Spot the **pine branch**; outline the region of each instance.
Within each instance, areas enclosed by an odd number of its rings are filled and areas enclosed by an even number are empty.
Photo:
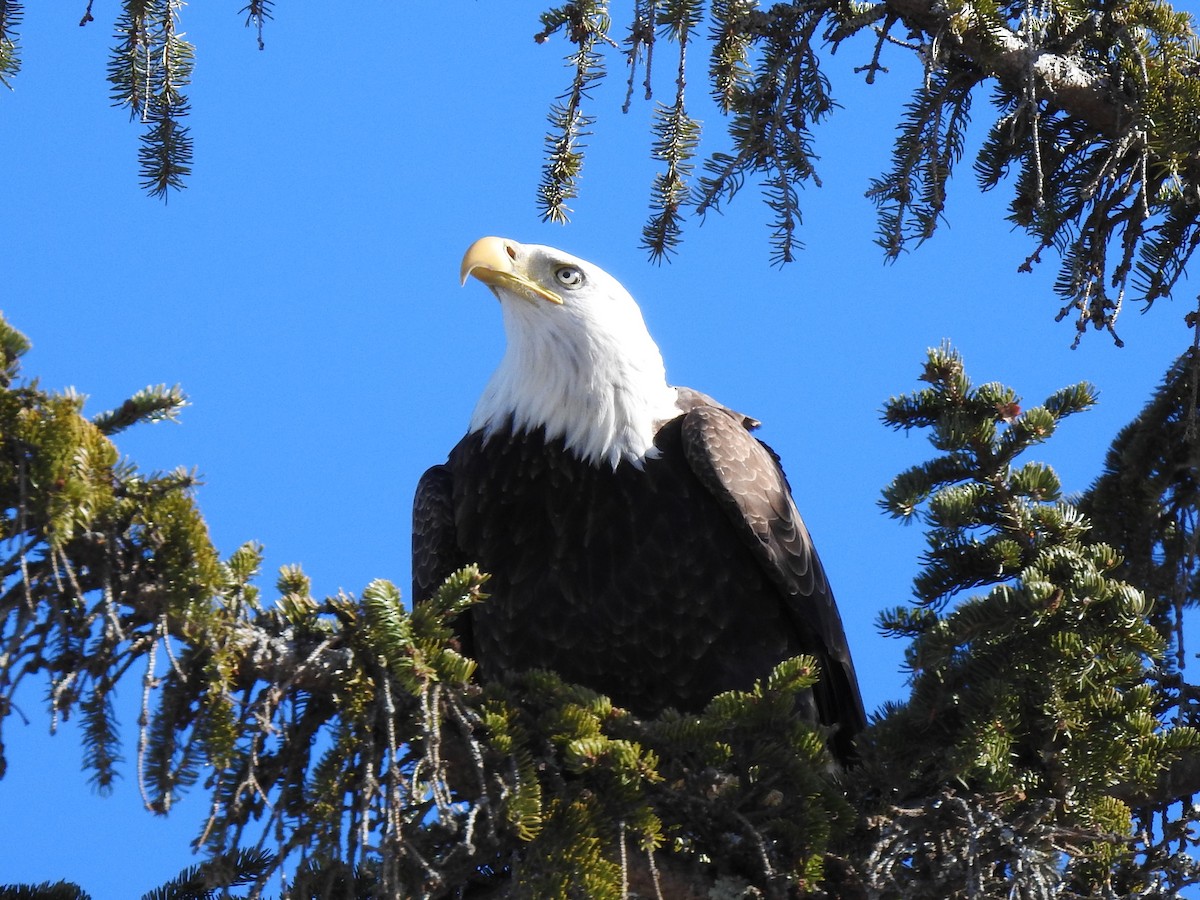
[[[727,114],[733,111],[736,101],[751,81],[750,58],[752,39],[748,29],[749,18],[755,13],[757,4],[751,0],[714,0],[711,9],[713,24],[711,39],[713,44],[710,57],[709,74],[713,90],[713,95],[723,112]]]
[[[644,66],[645,74],[643,82],[644,95],[647,100],[652,97],[652,79],[653,53],[656,39],[655,34],[655,26],[657,19],[657,10],[660,0],[635,0],[634,12],[623,52],[627,59],[628,73],[626,93],[622,111],[627,113],[631,106],[637,72],[644,55]]]
[[[0,323],[0,345],[12,348],[0,408],[0,724],[23,677],[45,677],[52,715],[85,714],[87,755],[101,783],[115,773],[120,750],[111,720],[111,691],[131,667],[143,674],[136,769],[149,807],[164,813],[204,776],[210,813],[197,842],[213,859],[162,888],[183,895],[240,883],[256,896],[284,866],[296,866],[295,890],[438,898],[477,892],[618,897],[640,884],[644,890],[853,896],[900,878],[905,896],[941,898],[951,883],[1004,894],[1019,884],[1097,894],[1111,884],[1187,886],[1197,879],[1182,847],[1195,816],[1189,811],[1149,827],[1130,808],[1195,784],[1189,763],[1200,747],[1195,730],[1164,715],[1172,705],[1190,715],[1200,696],[1151,667],[1163,645],[1142,592],[1116,577],[1121,558],[1114,547],[1088,539],[1088,520],[1060,499],[1053,472],[1018,458],[1093,399],[1085,385],[1057,392],[1042,406],[1020,412],[1013,390],[990,382],[975,387],[952,349],[931,350],[917,392],[889,403],[890,425],[930,428],[939,459],[904,473],[895,508],[929,525],[928,571],[939,573],[938,597],[971,582],[990,587],[954,605],[930,601],[885,615],[883,626],[909,639],[910,700],[887,707],[861,740],[861,766],[832,773],[823,736],[804,718],[804,698],[819,674],[810,658],[786,660],[752,689],[719,695],[703,711],[639,720],[594,692],[539,670],[481,683],[457,648],[452,623],[484,597],[485,576],[467,566],[410,612],[391,583],[374,581],[361,596],[315,598],[297,566],[280,571],[274,604],[259,595],[262,548],[251,542],[218,560],[183,475],[143,476],[120,457],[74,395],[51,395],[18,380],[21,339]],[[267,835],[277,852],[248,854]],[[988,551],[992,570],[974,564]]]
[[[1053,246],[1064,255],[1056,290],[1066,301],[1058,317],[1074,316],[1079,334],[1089,325],[1108,330],[1119,344],[1114,327],[1124,303],[1131,271],[1138,272],[1139,291],[1147,302],[1170,293],[1195,245],[1197,213],[1171,197],[1177,184],[1195,184],[1200,170],[1194,163],[1194,150],[1200,141],[1193,114],[1200,102],[1192,74],[1200,64],[1199,44],[1187,18],[1161,3],[1139,9],[1142,20],[1135,28],[1125,10],[1080,15],[1065,7],[1022,8],[1017,25],[985,4],[970,4],[952,11],[915,0],[898,0],[886,4],[914,33],[924,35],[934,65],[948,72],[993,78],[998,85],[1002,112],[976,165],[984,189],[996,185],[1009,165],[1021,168],[1010,217],[1034,233],[1042,242],[1025,264],[1039,260],[1041,249]],[[889,254],[898,249],[894,228],[887,229]],[[1157,238],[1160,232],[1170,234],[1169,243]]]
[[[143,120],[149,127],[143,136],[139,156],[142,166],[142,187],[151,194],[165,199],[170,189],[181,190],[186,176],[190,174],[193,155],[190,130],[179,122],[191,111],[181,89],[190,83],[193,61],[193,46],[183,39],[178,29],[179,10],[184,6],[182,0],[167,0],[158,25],[158,32],[148,52],[162,63],[153,71],[150,101],[143,112]]]
[[[19,73],[21,66],[19,38],[16,29],[20,26],[23,15],[23,5],[15,0],[0,0],[0,84],[12,89],[11,80]]]
[[[17,377],[20,371],[20,357],[30,349],[31,345],[26,337],[0,318],[0,389],[7,389]]]
[[[969,122],[971,94],[979,80],[979,75],[936,70],[929,73],[926,85],[918,89],[906,110],[895,145],[891,172],[881,179],[874,180],[867,194],[880,210],[879,242],[889,259],[894,259],[912,243],[920,244],[932,236],[945,209],[946,187],[955,165],[961,158],[966,127]]]
[[[151,195],[164,198],[171,189],[181,189],[191,169],[192,143],[189,130],[179,122],[190,110],[182,90],[190,81],[193,62],[193,46],[183,39],[178,29],[179,12],[183,5],[182,0],[127,0],[116,26],[117,44],[111,54],[108,69],[113,104],[129,110],[131,119],[136,117],[147,126],[139,150],[142,185]]]
[[[1200,602],[1197,580],[1200,564],[1196,549],[1198,537],[1196,525],[1200,502],[1199,446],[1192,422],[1195,414],[1193,393],[1197,370],[1196,354],[1189,352],[1175,361],[1159,388],[1136,419],[1120,431],[1106,456],[1102,473],[1080,499],[1080,506],[1093,521],[1097,537],[1123,549],[1120,571],[1125,579],[1142,586],[1155,601],[1154,621],[1164,638],[1174,644],[1167,671],[1184,668],[1181,623],[1185,609]]]
[[[675,100],[671,106],[656,108],[653,128],[656,138],[651,155],[666,164],[666,170],[655,176],[652,190],[650,219],[642,229],[642,247],[648,250],[652,261],[661,262],[677,249],[682,231],[682,207],[688,203],[688,181],[694,168],[692,163],[701,133],[700,123],[689,116],[685,109],[687,51],[700,22],[703,4],[692,0],[665,3],[657,22],[679,47],[675,83]]]
[[[577,183],[583,162],[583,139],[595,120],[581,111],[592,90],[605,74],[603,59],[597,48],[612,42],[608,34],[610,23],[605,0],[580,0],[541,14],[543,30],[534,37],[541,44],[563,29],[576,50],[566,59],[574,74],[569,89],[552,108],[549,117],[552,131],[546,136],[547,157],[538,194],[543,219],[559,222],[567,222],[571,211],[567,203],[578,195]]]
[[[993,84],[998,111],[974,166],[982,190],[996,188],[1015,170],[1009,216],[1037,241],[1021,268],[1029,269],[1049,247],[1062,256],[1056,290],[1062,301],[1059,318],[1072,318],[1080,334],[1089,327],[1107,330],[1119,345],[1115,322],[1134,290],[1147,304],[1175,289],[1200,241],[1200,213],[1192,200],[1199,190],[1200,43],[1187,17],[1158,2],[1083,9],[1076,4],[931,3],[926,0],[897,0],[868,4],[831,0],[767,6],[752,0],[718,0],[711,7],[709,75],[712,93],[725,114],[730,147],[709,155],[691,201],[700,216],[731,201],[748,179],[760,183],[769,213],[773,263],[790,262],[800,247],[800,188],[818,183],[813,128],[834,108],[821,58],[863,34],[871,35],[870,60],[858,68],[870,83],[885,68],[882,53],[897,47],[919,54],[925,72],[900,125],[891,170],[874,181],[869,192],[879,207],[879,241],[890,259],[930,238],[947,211],[947,187],[963,148],[974,93],[985,83]],[[570,61],[576,73],[572,88],[555,108],[540,205],[548,218],[565,220],[566,202],[576,196],[583,158],[580,138],[593,121],[579,112],[579,100],[599,74],[608,25],[580,21],[597,4],[571,3],[547,12],[540,40],[563,28],[580,50]],[[674,100],[655,119],[655,155],[667,162],[667,171],[654,183],[643,241],[658,261],[675,252],[681,240],[684,173],[680,165],[698,148],[675,140],[686,104],[679,77]],[[650,95],[648,10],[657,6],[648,0],[635,4],[626,53],[630,73],[625,108],[631,99],[639,51],[647,48],[646,96]],[[664,37],[685,52],[693,29],[671,26],[683,9],[694,24],[700,12],[687,3],[663,3]]]
[[[745,26],[746,33],[741,43],[724,37],[716,51],[728,59],[717,58],[713,70],[719,82],[723,105],[734,113],[728,128],[734,140],[735,153],[714,153],[705,164],[707,175],[701,178],[696,190],[696,211],[703,215],[735,197],[749,174],[762,177],[765,203],[773,213],[772,260],[776,265],[791,261],[800,245],[796,235],[801,218],[797,190],[809,181],[819,186],[812,143],[812,127],[831,111],[834,105],[813,45],[828,12],[824,7],[786,7],[778,4],[767,14],[749,14],[749,9],[721,9]],[[759,59],[750,76],[742,77],[741,67],[751,45],[762,45]]]
[[[652,215],[642,232],[642,247],[648,250],[652,261],[660,262],[676,251],[682,234],[682,208],[689,203],[688,180],[693,169],[691,161],[700,136],[700,125],[688,115],[681,105],[681,94],[673,107],[657,107],[655,114],[655,129],[657,136],[653,151],[654,157],[666,163],[666,170],[655,176],[651,200]]]
[[[75,884],[64,881],[53,883],[46,882],[36,885],[0,885],[0,895],[7,900],[91,900],[91,896]]]
[[[887,507],[926,522],[929,547],[915,585],[917,607],[886,612],[880,627],[911,642],[906,652],[913,694],[864,737],[863,760],[868,772],[881,765],[881,783],[902,784],[919,799],[911,812],[893,811],[872,852],[869,877],[915,879],[901,889],[905,896],[943,897],[947,881],[968,878],[980,891],[988,875],[1013,875],[1009,865],[976,867],[962,848],[993,841],[983,820],[1033,841],[1022,853],[1026,864],[1037,858],[1034,843],[1048,852],[1042,863],[1014,883],[1055,885],[1064,847],[1070,878],[1115,877],[1127,884],[1195,883],[1195,865],[1180,855],[1194,811],[1167,813],[1181,797],[1164,791],[1195,787],[1193,761],[1200,746],[1194,715],[1174,715],[1173,689],[1157,675],[1164,642],[1152,623],[1152,604],[1138,586],[1121,580],[1120,553],[1093,537],[1089,520],[1060,498],[1058,478],[1042,463],[1016,463],[1022,453],[1049,437],[1060,420],[1093,404],[1095,392],[1081,384],[1056,392],[1041,406],[1019,411],[1015,391],[995,383],[973,387],[957,354],[944,346],[930,352],[920,379],[929,386],[889,402],[884,418],[897,428],[926,427],[939,456],[902,474],[888,491]],[[1160,815],[1155,827],[1175,834],[1175,855],[1150,837],[1149,818]],[[983,586],[991,588],[950,605],[952,595]],[[973,798],[943,792],[955,782],[976,794]],[[1014,823],[1037,809],[1036,822]],[[1133,802],[1153,806],[1134,815]],[[953,809],[959,825],[943,818]]]
[[[246,16],[245,23],[246,27],[255,29],[256,33],[257,44],[260,51],[266,48],[263,35],[266,22],[273,19],[273,12],[274,0],[251,0],[248,4],[239,11]]]
[[[126,400],[117,409],[105,412],[93,417],[92,422],[104,435],[110,436],[141,422],[173,421],[177,419],[180,412],[189,402],[178,385],[168,388],[164,385],[146,387]]]
[[[207,859],[201,863],[187,868],[165,884],[143,896],[143,900],[209,900],[218,896],[217,890],[252,884],[266,871],[272,868],[273,859],[271,854],[258,850],[243,850]]]

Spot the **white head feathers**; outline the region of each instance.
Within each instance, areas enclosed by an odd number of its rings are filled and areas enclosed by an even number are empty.
[[[653,439],[658,425],[678,414],[676,390],[667,385],[661,354],[649,334],[637,304],[619,282],[598,267],[547,246],[521,244],[500,238],[484,238],[472,245],[463,260],[462,279],[472,274],[490,286],[500,300],[507,339],[506,351],[473,413],[469,429],[488,435],[512,423],[515,432],[544,428],[547,440],[563,438],[567,448],[586,461],[616,465],[625,459],[640,468],[643,459],[654,454]]]

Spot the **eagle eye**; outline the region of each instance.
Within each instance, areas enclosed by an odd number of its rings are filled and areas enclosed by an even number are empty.
[[[555,272],[555,277],[558,283],[562,286],[571,289],[575,289],[583,285],[585,279],[583,273],[578,267],[567,265],[558,268]]]

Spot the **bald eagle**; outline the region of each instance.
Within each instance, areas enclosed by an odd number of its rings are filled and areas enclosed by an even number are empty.
[[[420,480],[414,503],[413,546],[414,598],[422,601],[452,572],[471,561],[490,574],[489,599],[472,610],[460,630],[466,651],[475,656],[485,678],[542,667],[610,696],[615,703],[639,714],[698,710],[720,691],[750,688],[784,658],[811,653],[820,663],[820,681],[806,701],[809,718],[828,728],[834,754],[846,759],[865,718],[848,645],[828,581],[775,454],[749,433],[759,423],[694,390],[668,385],[661,356],[635,302],[617,280],[596,266],[552,248],[487,236],[469,247],[461,266],[462,282],[474,275],[499,298],[507,340],[506,351],[474,411],[466,436]]]

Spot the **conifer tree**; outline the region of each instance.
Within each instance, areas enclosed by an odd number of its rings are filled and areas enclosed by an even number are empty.
[[[482,685],[448,625],[463,609],[486,600],[486,573],[464,568],[428,603],[409,611],[392,583],[377,580],[355,595],[315,598],[300,568],[284,568],[268,598],[257,585],[263,553],[252,541],[221,560],[194,503],[191,473],[146,474],[120,458],[113,440],[125,428],[179,413],[186,400],[176,388],[149,388],[111,412],[85,418],[82,397],[46,392],[20,374],[26,339],[0,320],[0,730],[21,684],[44,683],[51,720],[81,718],[87,768],[103,791],[128,758],[150,809],[165,815],[184,794],[205,794],[211,814],[197,840],[205,858],[148,897],[260,896],[285,872],[288,897],[490,896],[1169,897],[1200,881],[1191,833],[1200,822],[1189,797],[1200,788],[1195,689],[1186,683],[1178,622],[1196,595],[1196,363],[1181,358],[1141,418],[1118,437],[1101,478],[1076,504],[1066,500],[1052,470],[1022,457],[1095,399],[1087,385],[1069,387],[1027,410],[1000,384],[973,385],[950,348],[930,351],[919,391],[891,400],[884,421],[901,430],[927,429],[937,454],[886,488],[884,510],[928,529],[916,605],[884,612],[880,625],[907,644],[910,698],[883,710],[863,739],[859,766],[831,768],[820,734],[796,715],[795,697],[821,676],[810,659],[787,660],[754,689],[717,696],[702,714],[641,720],[547,671]],[[879,241],[889,258],[935,233],[978,92],[990,86],[995,109],[975,170],[981,188],[995,189],[1012,170],[1010,218],[1034,237],[1029,266],[1050,248],[1060,254],[1061,315],[1108,330],[1129,295],[1151,302],[1174,291],[1197,244],[1200,141],[1197,40],[1190,21],[1163,2],[934,3],[911,0],[758,4],[755,0],[635,0],[622,49],[631,95],[660,41],[672,48],[671,93],[654,114],[656,177],[644,245],[658,259],[677,250],[686,212],[719,209],[750,179],[762,184],[776,261],[790,261],[800,246],[799,186],[818,182],[817,127],[836,106],[822,63],[828,48],[857,47],[868,82],[883,74],[888,53],[918,53],[924,70],[898,125],[892,166],[869,189],[879,208]],[[144,124],[141,180],[154,196],[182,187],[192,163],[186,92],[192,61],[177,0],[122,2],[109,71],[113,100]],[[589,100],[616,42],[608,3],[580,0],[546,11],[537,40],[569,42],[570,87],[553,109],[540,202],[547,218],[564,219],[580,184]],[[697,166],[703,135],[689,107],[689,50],[708,42],[710,87],[725,115],[731,146]],[[0,84],[18,77],[20,2],[0,0]],[[135,748],[125,748],[112,711],[114,689],[139,682],[144,706]],[[0,887],[3,896],[87,896],[74,885]],[[261,46],[273,4],[264,0],[242,10]]]
[[[1173,670],[1185,667],[1185,649],[1182,644],[1181,621],[1185,610],[1199,603],[1196,515],[1200,507],[1200,486],[1197,482],[1197,456],[1200,451],[1200,425],[1197,421],[1197,388],[1200,378],[1196,351],[1188,351],[1175,362],[1139,417],[1121,431],[1107,453],[1103,473],[1080,499],[1080,506],[1094,522],[1097,535],[1122,549],[1121,576],[1142,586],[1155,603],[1155,623],[1165,639],[1174,645],[1163,663]]]
[[[979,189],[1010,189],[1009,218],[1034,238],[1026,269],[1051,250],[1061,257],[1056,291],[1062,303],[1058,317],[1111,332],[1127,296],[1150,303],[1171,293],[1184,275],[1200,234],[1200,126],[1195,111],[1200,104],[1200,43],[1190,17],[1162,0],[1014,0],[1010,2],[917,0],[762,2],[752,0],[634,0],[622,6],[605,0],[572,0],[543,11],[536,41],[567,40],[570,84],[550,109],[547,157],[536,199],[545,218],[565,222],[583,171],[586,141],[596,120],[588,105],[614,53],[627,71],[625,109],[638,87],[648,101],[664,92],[651,73],[654,56],[670,53],[667,100],[654,100],[652,155],[662,166],[649,188],[650,209],[642,240],[652,259],[662,259],[678,251],[688,210],[702,216],[733,200],[748,180],[759,184],[767,208],[774,262],[790,262],[802,246],[800,188],[819,184],[818,126],[838,108],[826,58],[839,50],[856,55],[862,79],[874,84],[898,55],[919,59],[921,70],[909,102],[879,138],[895,144],[891,167],[868,186],[879,211],[878,242],[889,260],[930,238],[948,210],[949,189],[981,91],[991,92],[986,139],[973,164]],[[194,50],[184,36],[182,0],[122,0],[115,18],[108,75],[112,100],[145,128],[138,153],[142,186],[160,198],[184,186],[192,166],[192,135],[185,124]],[[701,122],[692,111],[697,56],[706,50],[708,90],[722,114],[729,148],[711,152],[696,171],[703,144]],[[3,0],[0,4],[0,84],[12,86],[19,72],[21,1]],[[272,0],[250,0],[240,11],[261,48],[274,10]],[[80,25],[94,23],[94,4],[88,1]]]
[[[1184,614],[1200,601],[1197,519],[1200,514],[1200,433],[1198,391],[1200,387],[1200,367],[1195,347],[1178,358],[1140,415],[1117,435],[1106,457],[1103,472],[1081,497],[1078,505],[1094,523],[1094,536],[1122,549],[1122,559],[1118,571],[1122,578],[1141,587],[1152,604],[1151,621],[1159,631],[1167,649],[1153,675],[1168,704],[1162,713],[1194,727],[1197,723],[1199,693],[1188,681],[1186,665],[1190,651],[1184,643]],[[1189,757],[1164,772],[1159,792],[1164,796],[1182,796],[1200,788],[1200,759]]]
[[[1059,318],[1072,317],[1080,334],[1090,325],[1111,332],[1127,295],[1151,303],[1175,289],[1196,246],[1198,181],[1200,44],[1189,16],[1158,0],[1008,2],[903,0],[761,3],[756,0],[634,0],[614,23],[608,0],[573,0],[543,12],[539,42],[559,34],[570,43],[571,86],[553,112],[539,202],[546,219],[566,220],[584,168],[583,138],[590,133],[589,93],[605,75],[607,56],[617,56],[627,71],[627,108],[638,82],[649,100],[657,89],[650,72],[655,54],[672,53],[669,99],[656,101],[652,155],[663,165],[650,190],[651,213],[642,235],[651,258],[660,259],[678,250],[688,209],[701,216],[730,202],[748,181],[758,183],[768,213],[774,262],[791,262],[802,245],[800,188],[819,185],[819,127],[839,105],[825,62],[834,51],[854,54],[860,77],[873,84],[897,55],[916,54],[921,70],[908,103],[878,140],[894,143],[891,168],[873,181],[867,192],[878,207],[878,242],[889,260],[932,237],[948,209],[949,188],[981,93],[990,92],[985,141],[973,164],[980,190],[1010,189],[1009,219],[1033,236],[1033,249],[1022,265],[1028,269],[1050,250],[1062,257],[1055,290],[1062,302]],[[692,177],[702,145],[700,122],[689,111],[690,57],[707,50],[708,89],[720,109],[729,147],[708,154],[699,177]]]
[[[0,712],[24,679],[44,679],[52,716],[83,716],[86,763],[101,788],[109,784],[125,751],[112,718],[112,691],[121,680],[141,680],[144,709],[133,762],[148,808],[165,814],[184,793],[205,793],[211,814],[197,840],[205,859],[147,897],[261,896],[284,873],[287,897],[667,897],[720,895],[777,897],[1166,897],[1200,879],[1185,842],[1195,815],[1164,792],[1164,777],[1200,747],[1195,730],[1170,715],[1171,697],[1156,669],[1165,645],[1145,594],[1118,578],[1120,554],[1090,536],[1088,520],[1066,500],[1051,469],[1019,458],[1094,400],[1086,384],[1060,390],[1040,406],[1022,410],[1011,388],[971,384],[956,353],[932,350],[921,377],[928,387],[889,402],[884,420],[898,429],[928,428],[938,456],[902,474],[885,490],[884,507],[898,518],[924,520],[929,539],[915,607],[885,612],[883,627],[910,643],[911,697],[886,710],[862,738],[860,764],[844,770],[831,765],[822,736],[798,714],[797,695],[821,676],[811,658],[789,659],[750,691],[721,694],[700,714],[638,719],[595,693],[539,671],[481,685],[448,625],[468,605],[486,601],[486,576],[469,567],[451,578],[432,600],[408,611],[390,583],[375,581],[358,596],[314,598],[300,569],[284,568],[269,602],[252,583],[262,556],[252,543],[218,560],[183,473],[147,477],[120,460],[109,437],[141,421],[177,414],[184,401],[177,389],[149,389],[113,411],[87,419],[79,396],[48,394],[20,377],[24,337],[0,323],[0,473],[5,551]],[[56,897],[72,885],[0,888]]]
[[[1170,896],[1195,881],[1194,862],[1173,852],[1187,846],[1186,831],[1195,821],[1190,807],[1167,814],[1180,795],[1153,796],[1159,774],[1196,754],[1198,733],[1169,714],[1169,698],[1155,675],[1166,645],[1152,622],[1154,600],[1120,577],[1121,551],[1095,538],[1089,520],[1063,497],[1053,470],[1037,462],[1018,463],[1018,455],[1052,436],[1062,419],[1094,404],[1091,386],[1080,384],[1058,391],[1039,406],[1022,410],[1013,390],[994,383],[972,387],[958,355],[943,347],[930,353],[922,378],[930,387],[889,401],[884,420],[898,429],[927,428],[941,455],[898,476],[884,492],[883,507],[897,519],[921,518],[928,526],[924,567],[915,582],[916,606],[883,613],[883,629],[911,641],[906,656],[913,693],[906,704],[890,709],[870,735],[873,776],[901,797],[915,793],[926,801],[886,818],[880,844],[898,854],[884,869],[907,897],[969,896],[973,884],[986,896]],[[989,589],[950,606],[950,599],[979,588]]]

